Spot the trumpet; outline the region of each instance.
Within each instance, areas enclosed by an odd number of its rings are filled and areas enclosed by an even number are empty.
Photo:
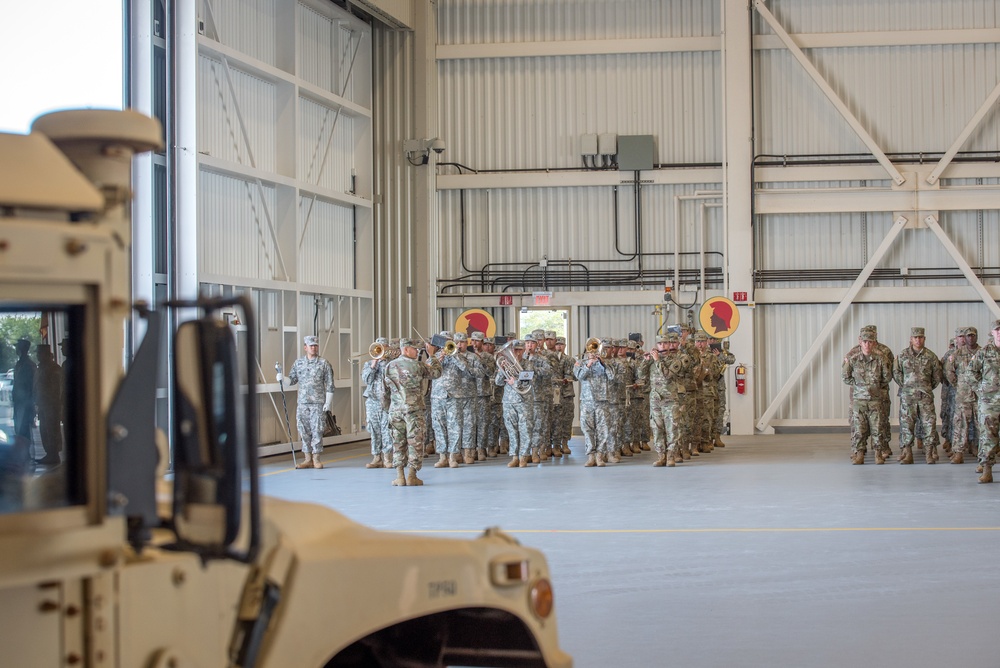
[[[496,354],[497,365],[504,375],[506,379],[515,381],[513,388],[520,394],[525,394],[531,391],[531,387],[526,383],[519,382],[520,375],[523,370],[513,352],[513,347],[514,341],[510,341],[504,344]]]
[[[592,337],[587,339],[584,352],[581,356],[582,359],[592,356],[599,358],[605,358],[607,352],[604,347],[599,338],[595,337]]]
[[[443,354],[449,356],[454,355],[458,350],[457,344],[453,340],[448,340],[442,349]]]
[[[388,351],[388,347],[376,342],[371,344],[368,350],[369,356],[373,359],[381,359],[386,355]]]

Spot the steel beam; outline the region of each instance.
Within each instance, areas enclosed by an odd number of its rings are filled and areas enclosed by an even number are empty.
[[[878,287],[866,286],[855,296],[854,303],[949,303],[976,302],[982,299],[982,295],[967,285],[936,286],[932,285],[909,285],[905,286]],[[794,288],[757,288],[754,293],[756,306],[776,304],[808,304],[839,303],[843,296],[843,287],[798,287]],[[1000,285],[984,286],[991,299],[1000,299]]]
[[[771,189],[757,190],[755,196],[755,213],[761,215],[817,213],[921,211],[949,211],[990,210],[1000,209],[1000,185],[943,188],[936,190],[895,190],[871,188],[789,189]]]
[[[1000,83],[998,83],[981,106],[969,121],[934,169],[926,179],[928,184],[936,184],[942,172],[946,169],[960,149],[1000,98]]]
[[[965,275],[970,285],[980,296],[995,318],[1000,318],[1000,308],[991,294],[975,274],[965,258],[940,226],[935,216],[929,215],[924,218],[924,223],[931,229]]]
[[[812,344],[781,389],[761,416],[756,425],[757,430],[763,430],[770,426],[770,420],[798,382],[850,306],[878,264],[884,257],[902,230],[906,227],[908,222],[906,218],[899,217],[850,288],[846,292],[834,312],[821,331],[814,339]]]

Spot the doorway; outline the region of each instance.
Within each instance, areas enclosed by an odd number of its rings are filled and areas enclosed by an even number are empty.
[[[546,331],[555,331],[557,337],[562,336],[569,340],[568,334],[569,330],[569,309],[526,308],[521,309],[518,321],[518,337],[522,339],[534,330],[539,329]]]

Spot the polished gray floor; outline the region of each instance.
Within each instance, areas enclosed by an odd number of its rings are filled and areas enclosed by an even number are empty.
[[[546,554],[553,574],[561,642],[579,667],[619,666],[733,667],[1000,666],[997,620],[1000,615],[1000,484],[977,485],[974,464],[900,465],[850,465],[846,434],[728,437],[729,446],[672,469],[652,468],[650,453],[604,469],[584,468],[580,438],[573,439],[573,457],[511,471],[503,458],[453,470],[424,468],[422,489],[391,488],[389,470],[364,470],[368,445],[327,449],[323,471],[290,471],[290,457],[263,461],[265,494],[328,505],[374,528],[470,536],[497,524]]]

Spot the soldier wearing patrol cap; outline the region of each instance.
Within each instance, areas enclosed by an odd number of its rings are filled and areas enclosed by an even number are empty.
[[[553,454],[558,447],[562,455],[570,455],[571,451],[568,444],[572,436],[572,427],[575,409],[575,397],[573,369],[575,362],[574,358],[565,353],[566,339],[560,336],[556,338],[555,346],[557,363],[561,368],[561,375],[562,379],[557,389],[560,393],[560,402],[556,415],[557,427],[553,430],[554,440],[552,444]]]
[[[842,380],[852,388],[852,461],[855,465],[864,463],[867,437],[871,435],[873,447],[876,451],[876,464],[885,464],[886,449],[883,445],[887,440],[882,433],[883,420],[880,414],[882,405],[881,399],[883,388],[887,386],[892,377],[892,372],[884,357],[875,352],[876,338],[875,333],[868,329],[863,329],[860,335],[860,354],[846,356],[842,368]]]
[[[594,353],[588,353],[574,363],[574,376],[580,383],[580,425],[585,439],[587,456],[586,467],[604,467],[611,453],[610,434],[610,410],[608,401],[609,383],[615,372],[615,367],[608,364],[607,360]],[[603,339],[602,344],[609,340]]]
[[[948,379],[946,370],[950,359],[954,354],[958,346],[965,343],[965,327],[956,327],[953,337],[950,341],[948,349],[941,357],[942,374],[940,408],[940,432],[942,440],[942,448],[944,452],[950,455],[952,448],[951,444],[955,389]]]
[[[964,454],[973,454],[973,428],[977,418],[976,393],[978,382],[970,373],[970,366],[974,353],[969,344],[972,338],[972,328],[967,327],[963,329],[964,339],[963,343],[957,343],[955,352],[949,357],[944,373],[955,390],[954,407],[952,421],[952,442],[951,464],[964,464]]]
[[[673,467],[683,460],[679,447],[681,419],[679,415],[686,390],[686,370],[684,366],[693,360],[679,353],[680,337],[674,333],[658,336],[655,349],[651,350],[649,362],[643,374],[648,377],[652,446],[657,456],[654,467]]]
[[[682,458],[687,460],[694,456],[699,456],[699,451],[695,442],[695,423],[698,407],[699,390],[702,379],[702,368],[699,362],[700,356],[692,340],[693,328],[686,324],[681,324],[680,329],[679,346],[678,351],[680,355],[687,358],[682,366],[682,373],[685,391],[681,397],[677,412],[677,417],[679,424],[679,448]]]
[[[640,353],[638,341],[626,339],[624,348],[626,360],[631,369],[631,382],[626,388],[628,399],[628,406],[625,417],[625,441],[623,445],[623,453],[627,448],[634,454],[640,454],[642,450],[640,444],[643,439],[643,422],[647,422],[645,395],[643,394],[640,376],[644,361]]]
[[[489,456],[496,456],[496,441],[490,442],[487,437],[490,430],[491,407],[493,395],[496,387],[493,382],[496,369],[496,361],[493,355],[485,352],[485,335],[480,331],[475,331],[469,336],[473,354],[477,356],[484,369],[484,375],[476,377],[477,394],[474,400],[474,412],[475,432],[474,439],[476,458],[483,461]]]
[[[719,404],[718,393],[718,381],[724,371],[725,366],[711,350],[709,346],[710,337],[703,330],[699,330],[695,336],[696,347],[699,353],[699,363],[702,368],[702,381],[699,392],[698,405],[698,411],[695,422],[695,440],[700,452],[713,452],[715,440],[714,428]]]
[[[384,382],[390,394],[389,420],[393,449],[392,465],[398,473],[391,485],[412,487],[423,485],[423,481],[416,476],[422,466],[427,425],[424,421],[424,380],[441,377],[441,364],[434,355],[436,348],[424,341],[424,347],[429,357],[424,361],[418,360],[418,348],[422,342],[417,339],[405,338],[400,341],[401,355],[387,364],[384,376]]]
[[[507,377],[503,370],[498,367],[493,380],[494,384],[503,388],[502,411],[503,417],[509,437],[509,453],[512,458],[507,468],[527,467],[531,460],[531,429],[533,422],[533,412],[534,404],[530,392],[522,392],[525,381]],[[525,342],[516,339],[511,345],[511,350],[523,371],[533,371],[532,362],[524,360]]]
[[[978,458],[982,474],[979,479],[980,483],[993,483],[992,471],[1000,442],[1000,320],[994,320],[991,329],[991,338],[987,345],[977,351],[970,366],[971,375],[978,381],[978,403],[980,438],[978,452]]]
[[[899,460],[901,464],[913,464],[912,448],[917,431],[924,436],[925,462],[931,465],[937,461],[938,432],[936,426],[933,391],[940,383],[942,375],[941,364],[934,352],[925,347],[925,332],[923,327],[911,327],[909,346],[900,351],[893,364],[893,378],[899,388],[900,405],[899,414],[900,427],[899,431],[900,451]]]
[[[303,338],[304,356],[297,359],[293,364],[288,376],[288,384],[299,385],[297,400],[296,419],[297,427],[302,444],[303,460],[295,467],[299,469],[314,468],[322,469],[323,465],[320,458],[323,448],[323,433],[325,425],[325,412],[331,409],[334,392],[334,375],[331,365],[323,358],[319,356],[319,339],[313,335],[308,335]],[[282,383],[284,379],[279,371],[278,382]]]
[[[365,467],[369,469],[387,467],[391,466],[392,445],[388,422],[388,408],[389,400],[383,380],[388,355],[384,355],[379,359],[372,359],[362,365],[361,372],[361,380],[365,385],[364,396],[367,421],[366,425],[370,436],[372,460]],[[378,337],[374,342],[388,349],[389,341],[384,337]]]
[[[525,350],[523,359],[531,365],[533,374],[530,395],[533,403],[532,407],[531,442],[531,457],[533,464],[548,460],[547,443],[550,427],[552,399],[552,375],[553,371],[548,356],[539,350],[541,340],[533,333],[524,336]]]

